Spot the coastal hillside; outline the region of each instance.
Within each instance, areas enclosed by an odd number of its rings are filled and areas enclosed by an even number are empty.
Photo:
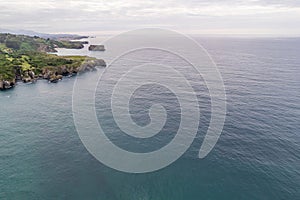
[[[64,40],[68,39],[77,40],[85,38],[88,38],[88,36],[84,36],[75,34],[55,34],[38,32],[30,30],[22,29],[8,29],[0,28],[0,33],[8,33],[16,35],[20,35],[33,36],[31,37],[36,36],[47,39],[48,38],[56,40]]]
[[[7,48],[12,50],[19,51],[30,51],[51,52],[56,52],[55,48],[64,48],[79,49],[83,48],[83,42],[76,41],[60,40],[45,39],[37,36],[32,36],[34,37],[23,35],[17,35],[6,33],[0,33],[0,51],[5,52],[7,52]]]
[[[56,52],[55,48],[63,48],[78,49],[83,48],[84,42],[76,42],[65,40],[58,40],[46,39],[35,36],[34,37],[22,35],[15,35],[6,33],[4,34],[0,34],[0,89],[8,89],[14,87],[17,81],[29,82],[33,82],[39,79],[46,79],[52,82],[56,82],[64,76],[69,76],[85,70],[91,70],[95,68],[95,66],[105,66],[105,62],[101,59],[97,59],[84,56],[58,56],[53,54],[49,54],[49,52]]]

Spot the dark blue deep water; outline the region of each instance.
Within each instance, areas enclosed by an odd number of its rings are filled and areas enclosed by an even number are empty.
[[[50,84],[45,81],[27,85],[21,83],[12,90],[0,92],[0,199],[22,200],[43,199],[62,199],[141,200],[177,200],[182,199],[193,200],[206,199],[217,200],[222,199],[239,200],[270,199],[295,200],[300,198],[300,38],[205,38],[196,38],[208,51],[216,63],[223,78],[227,97],[227,111],[225,124],[221,137],[213,150],[203,159],[198,158],[198,152],[209,123],[210,115],[210,97],[202,79],[196,75],[186,64],[160,51],[145,50],[129,55],[115,63],[115,67],[137,63],[161,61],[179,68],[188,75],[198,96],[201,113],[198,133],[192,145],[182,157],[167,167],[157,171],[145,174],[130,174],[117,171],[102,164],[89,154],[79,138],[75,128],[72,112],[72,92],[75,78],[66,78],[57,84]],[[152,102],[160,102],[169,108],[170,115],[162,133],[155,139],[144,141],[130,138],[120,132],[111,115],[105,89],[98,88],[96,92],[96,112],[99,121],[115,144],[136,152],[147,152],[161,147],[174,137],[180,118],[176,98],[169,90],[158,85],[149,87],[141,88],[136,93],[137,98],[131,100],[132,119],[141,126],[150,122],[146,110]],[[97,75],[93,71],[78,76],[88,88],[90,77]],[[82,50],[60,50],[58,54],[87,54],[86,48]],[[110,61],[109,49],[105,52],[93,52],[92,55]],[[104,80],[114,82],[114,74],[106,74]],[[105,70],[99,67],[98,71]]]

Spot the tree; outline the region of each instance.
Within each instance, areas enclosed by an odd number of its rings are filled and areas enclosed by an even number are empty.
[[[13,39],[7,39],[5,43],[5,45],[9,48],[16,50],[19,50],[20,48],[21,42],[17,40]]]

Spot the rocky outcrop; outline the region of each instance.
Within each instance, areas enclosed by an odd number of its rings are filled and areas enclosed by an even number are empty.
[[[16,79],[17,80],[21,80],[22,78],[22,71],[21,66],[14,66],[14,71]]]
[[[58,75],[54,74],[52,76],[51,74],[49,81],[52,83],[56,83],[64,77],[62,75]]]
[[[29,77],[23,77],[22,80],[24,83],[28,83],[33,81],[34,80]]]
[[[104,45],[90,45],[88,49],[90,51],[105,51],[105,49]]]
[[[57,82],[63,78],[63,76],[72,76],[80,72],[91,71],[96,70],[96,68],[97,66],[106,67],[106,64],[104,60],[102,59],[89,59],[85,61],[84,61],[81,66],[73,67],[62,66],[54,68],[47,68],[43,69],[42,73],[37,76],[38,77],[48,80],[51,82]]]
[[[14,87],[16,83],[15,79],[10,81],[4,80],[0,80],[0,90],[10,89],[10,88]]]
[[[36,81],[37,77],[38,78],[33,71],[29,70],[24,72],[23,73],[21,76],[21,80],[25,83],[33,82]],[[17,74],[16,77],[18,77]]]
[[[78,72],[87,71],[87,70],[90,71],[95,69],[95,67],[99,66],[106,67],[106,64],[104,60],[100,59],[95,59],[93,60],[88,60],[83,63],[80,67]]]
[[[41,52],[55,53],[58,51],[54,48],[57,48],[56,44],[55,46],[44,45],[40,45],[37,50]]]

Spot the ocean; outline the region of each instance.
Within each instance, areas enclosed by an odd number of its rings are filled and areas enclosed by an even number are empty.
[[[25,200],[41,199],[46,200],[57,199],[142,200],[191,200],[208,199],[215,200],[222,199],[253,200],[300,199],[300,55],[300,38],[251,38],[209,37],[191,36],[207,50],[218,67],[224,83],[227,104],[226,117],[221,136],[212,151],[204,158],[198,158],[199,150],[208,128],[211,117],[211,99],[204,80],[195,73],[192,68],[177,57],[161,50],[143,49],[130,53],[114,62],[110,71],[100,67],[96,72],[87,72],[76,77],[66,78],[54,85],[42,80],[34,84],[19,83],[14,89],[0,92],[0,199]],[[135,93],[135,98],[131,99],[130,110],[133,119],[139,126],[144,126],[151,122],[148,113],[151,104],[160,103],[167,108],[168,118],[162,131],[156,136],[146,139],[130,137],[119,129],[112,115],[110,105],[110,88],[116,81],[123,69],[129,66],[146,63],[160,63],[174,67],[186,74],[197,96],[201,113],[197,134],[187,151],[177,160],[164,168],[149,173],[127,173],[111,168],[100,162],[88,152],[80,139],[74,122],[72,108],[72,98],[74,83],[79,80],[87,91],[92,90],[90,79],[96,78],[103,72],[104,82],[99,83],[95,92],[95,109],[98,121],[113,143],[129,151],[141,153],[148,152],[161,148],[174,138],[181,119],[176,96],[168,88],[157,85],[141,88]],[[105,59],[108,64],[113,61],[112,54],[113,48],[107,47],[106,52],[89,52],[86,47],[80,50],[59,49],[58,55],[88,55]],[[155,75],[167,80],[169,76],[167,70]],[[89,38],[92,43],[99,43],[103,38]],[[86,96],[82,96],[82,102],[89,101]],[[128,40],[133,43],[142,38]],[[125,42],[116,45],[129,45]],[[169,38],[176,43],[176,38]],[[78,113],[87,118],[84,113]],[[140,81],[141,77],[134,77]]]

